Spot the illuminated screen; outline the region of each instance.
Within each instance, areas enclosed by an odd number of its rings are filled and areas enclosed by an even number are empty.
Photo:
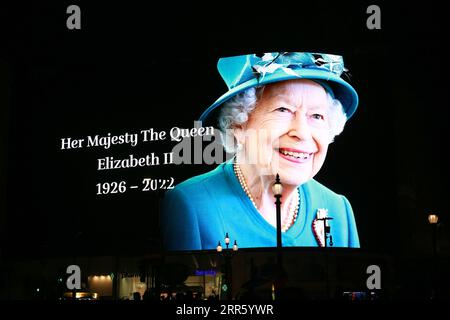
[[[220,248],[217,235],[228,235],[225,245],[231,241],[230,235],[236,238],[231,244],[242,248],[288,246],[322,247],[329,246],[358,248],[360,244],[354,215],[350,204],[346,197],[336,193],[314,179],[324,163],[330,143],[341,133],[346,122],[353,115],[358,104],[358,96],[354,88],[343,79],[345,67],[342,56],[330,54],[295,52],[271,52],[218,58],[217,68],[228,87],[228,91],[203,112],[196,128],[186,129],[173,128],[169,130],[170,140],[179,142],[169,156],[176,163],[191,163],[192,157],[203,162],[218,164],[214,169],[178,184],[165,195],[161,216],[161,229],[165,248],[169,250],[204,250]],[[202,148],[202,142],[211,140],[213,135],[216,139]],[[229,154],[224,161],[222,148]],[[277,239],[278,229],[282,239]]]
[[[42,241],[50,247],[104,245],[160,246],[168,250],[214,250],[228,232],[231,247],[235,240],[239,248],[277,247],[277,208],[273,187],[278,172],[283,190],[280,199],[280,222],[283,246],[321,247],[326,246],[360,248],[375,246],[369,230],[374,225],[382,225],[381,230],[396,229],[383,219],[399,219],[388,212],[394,208],[395,186],[390,182],[395,176],[397,127],[392,113],[402,112],[401,96],[391,75],[389,47],[385,43],[361,44],[336,48],[325,46],[309,52],[287,39],[279,42],[295,51],[267,51],[263,45],[251,51],[238,42],[229,50],[211,50],[212,44],[190,47],[189,38],[168,44],[169,34],[158,34],[155,50],[139,45],[138,39],[120,37],[120,46],[111,34],[98,40],[98,29],[83,40],[74,33],[65,38],[64,47],[73,50],[49,51],[34,43],[30,54],[36,63],[15,68],[10,75],[14,82],[9,131],[10,235],[28,248]]]

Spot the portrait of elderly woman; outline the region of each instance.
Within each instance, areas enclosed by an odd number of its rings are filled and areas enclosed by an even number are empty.
[[[200,118],[203,123],[214,120],[223,134],[224,148],[234,156],[211,171],[184,181],[166,193],[161,214],[161,229],[164,247],[168,250],[201,250],[214,249],[227,232],[232,240],[237,239],[240,248],[273,247],[277,245],[277,225],[275,200],[272,187],[278,173],[283,188],[281,200],[281,226],[283,246],[317,247],[325,245],[324,228],[328,230],[334,247],[359,247],[359,238],[352,208],[346,197],[335,192],[313,179],[324,163],[329,145],[343,130],[345,123],[354,113],[358,104],[358,95],[352,86],[340,76],[345,70],[342,56],[326,54],[278,52],[278,53],[253,54],[222,58],[218,62],[218,69],[229,90],[207,109],[203,113]],[[325,228],[322,218],[328,218]]]

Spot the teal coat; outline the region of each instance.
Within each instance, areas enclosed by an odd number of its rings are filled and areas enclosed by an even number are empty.
[[[199,250],[216,249],[219,240],[223,240],[227,232],[232,242],[237,239],[238,248],[270,247],[276,247],[276,228],[268,223],[256,209],[242,188],[234,173],[232,160],[221,164],[214,170],[187,180],[166,193],[162,208],[160,220],[164,247],[168,250]],[[282,234],[282,246],[318,247],[318,243],[312,228],[313,221],[316,217],[317,209],[322,208],[328,209],[328,216],[334,219],[329,221],[333,243],[333,247],[359,247],[359,240],[353,212],[349,202],[344,196],[335,193],[315,180],[311,180],[299,187],[300,201],[300,208],[296,222],[291,228]]]

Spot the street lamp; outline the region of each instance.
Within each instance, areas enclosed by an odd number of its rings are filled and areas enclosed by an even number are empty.
[[[436,298],[436,279],[437,275],[436,274],[438,270],[437,265],[437,229],[439,217],[437,215],[433,214],[429,214],[428,217],[428,221],[431,227],[432,235],[433,260],[433,269],[432,284],[433,288],[432,298]]]
[[[326,209],[319,209],[317,215],[318,215],[317,220],[323,221],[324,238],[325,258],[325,274],[326,292],[326,296],[328,300],[329,298],[329,279],[328,252],[327,247],[328,239],[330,240],[329,243],[330,246],[333,246],[333,242],[331,232],[331,227],[329,223],[329,220],[333,220],[333,218],[327,216],[328,212]]]
[[[430,224],[437,224],[438,222],[439,217],[438,216],[434,214],[430,214],[429,216],[428,214],[428,220]]]
[[[232,250],[236,252],[238,249],[237,242],[235,239]]]
[[[281,200],[283,189],[283,187],[280,181],[279,174],[277,174],[275,182],[272,186],[272,189],[274,196],[276,199],[275,203],[276,207],[276,224],[277,246],[277,284],[275,288],[275,296],[279,296],[281,279],[283,274],[282,259],[282,248],[281,213]]]
[[[232,277],[231,258],[237,253],[238,249],[237,241],[235,239],[232,248],[229,248],[230,243],[230,239],[227,232],[224,240],[226,247],[226,249],[223,248],[220,241],[218,242],[218,246],[216,247],[216,251],[224,256],[225,260],[226,274],[227,286],[226,291],[227,289],[227,299],[230,300],[232,299]]]
[[[432,237],[433,253],[433,257],[436,257],[437,249],[437,236],[436,231],[438,223],[439,218],[437,215],[433,214],[429,214],[428,217],[429,224],[431,225],[432,229]]]
[[[276,205],[276,222],[277,228],[276,226],[277,236],[277,248],[279,252],[282,246],[281,227],[281,202],[280,198],[282,197],[283,187],[280,181],[279,174],[278,175],[277,173],[275,182],[272,187],[273,194],[276,199],[275,203]]]

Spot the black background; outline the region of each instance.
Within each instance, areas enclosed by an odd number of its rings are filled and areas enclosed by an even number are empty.
[[[94,254],[159,249],[157,218],[160,194],[129,191],[123,195],[97,196],[95,185],[100,182],[124,180],[138,182],[145,176],[175,177],[178,183],[191,176],[212,169],[204,164],[96,172],[96,159],[105,156],[124,157],[131,153],[137,156],[170,150],[171,144],[156,142],[138,145],[134,148],[124,147],[60,150],[60,138],[84,138],[88,135],[135,133],[143,129],[167,130],[173,126],[192,127],[192,121],[226,89],[216,70],[216,61],[223,56],[256,52],[299,51],[342,54],[360,99],[359,108],[343,132],[330,147],[328,157],[317,179],[335,191],[347,196],[353,207],[358,226],[362,250],[370,252],[405,253],[417,255],[430,249],[426,217],[431,212],[439,214],[444,224],[449,215],[445,204],[449,189],[446,151],[448,114],[449,65],[445,47],[448,36],[444,10],[430,2],[423,6],[406,3],[393,4],[364,2],[301,1],[291,2],[242,4],[227,1],[204,5],[166,3],[162,4],[77,2],[81,9],[81,30],[68,30],[66,9],[72,2],[9,6],[0,10],[2,42],[1,48],[2,180],[5,195],[2,207],[2,244],[4,252],[12,256],[63,255],[70,249]],[[371,3],[381,6],[381,30],[368,30],[366,9]],[[448,240],[449,228],[443,228],[443,238]]]

